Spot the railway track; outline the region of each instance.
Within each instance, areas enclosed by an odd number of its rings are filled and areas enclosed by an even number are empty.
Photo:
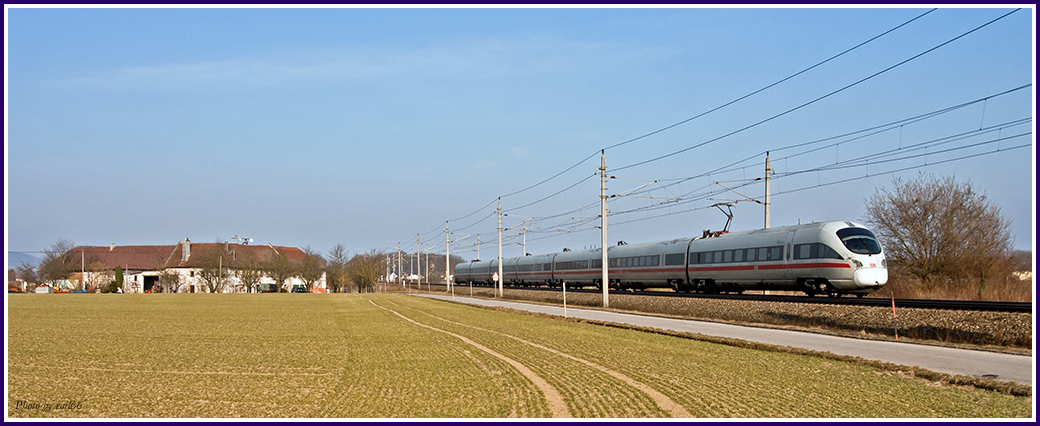
[[[744,300],[794,303],[889,307],[893,304],[892,299],[884,298],[858,298],[846,297],[842,298],[753,294],[716,294],[682,293],[659,291],[623,291],[611,290],[609,294],[630,295],[639,295],[663,297],[677,297],[730,300]],[[1027,313],[1032,313],[1032,302],[1007,302],[951,300],[911,299],[895,299],[895,306],[902,308],[914,308],[944,310],[960,310]],[[538,288],[506,286],[514,290],[549,291],[560,292],[558,288]],[[602,290],[592,289],[568,289],[568,292],[581,293],[593,293],[600,294]],[[443,288],[444,284],[432,284]]]

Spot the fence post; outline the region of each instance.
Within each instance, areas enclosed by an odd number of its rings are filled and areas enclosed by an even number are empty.
[[[895,335],[895,339],[898,340],[898,331],[897,318],[895,306],[894,292],[892,292],[892,304],[893,316],[893,320]]]

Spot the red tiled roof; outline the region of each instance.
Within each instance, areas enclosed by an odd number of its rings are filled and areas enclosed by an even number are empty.
[[[179,243],[171,245],[131,246],[78,246],[69,251],[66,258],[68,264],[75,266],[70,269],[77,270],[83,260],[87,265],[99,261],[111,268],[122,267],[126,270],[156,270],[164,267],[199,268],[201,263],[199,254],[223,248],[224,243],[190,243],[190,256],[186,261],[182,261],[183,244]],[[299,262],[307,256],[300,248],[266,245],[245,245],[228,243],[227,248],[233,259],[238,260],[251,256],[261,261],[265,260],[276,252],[284,254],[290,261]]]
[[[152,270],[157,269],[166,263],[167,259],[171,259],[171,254],[175,245],[160,245],[158,246],[116,246],[111,249],[107,246],[78,246],[69,251],[66,256],[66,262],[71,265],[75,265],[74,270],[78,270],[81,263],[85,263],[87,267],[94,262],[101,262],[113,269],[118,266],[128,270]]]

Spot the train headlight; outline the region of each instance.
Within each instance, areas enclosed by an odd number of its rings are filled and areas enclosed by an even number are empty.
[[[883,259],[882,262],[882,267],[887,268],[887,259]]]
[[[852,259],[852,261],[856,266],[858,268],[862,268],[863,266],[862,262],[858,261],[860,260]]]

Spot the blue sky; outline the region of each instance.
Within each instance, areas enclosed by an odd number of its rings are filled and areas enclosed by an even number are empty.
[[[598,202],[597,151],[682,121],[764,87],[882,33],[928,10],[907,8],[737,9],[450,9],[33,9],[7,8],[5,238],[9,251],[40,251],[62,237],[84,245],[171,244],[186,237],[200,243],[249,236],[257,243],[328,249],[341,242],[352,252],[401,247],[414,250],[416,235],[435,252],[444,252],[444,221],[455,231],[453,252],[472,260],[479,232],[483,257],[496,252],[494,202],[501,195],[507,228],[530,217],[527,252],[536,254],[600,244],[599,231],[588,221],[599,213]],[[1033,86],[839,145],[835,139],[806,154],[785,147],[865,129],[985,98],[1035,81],[1033,9],[1025,9],[861,84],[755,127],[645,165],[623,167],[702,144],[825,95],[936,46],[1004,14],[1011,9],[943,8],[822,66],[720,110],[662,132],[606,151],[608,170],[619,169],[607,188],[615,194],[657,179],[642,196],[611,199],[609,241],[643,242],[695,235],[726,223],[709,198],[743,198],[735,193],[706,195],[719,182],[761,199],[763,184],[738,182],[762,175],[764,152],[771,149],[774,169],[772,225],[863,217],[865,200],[896,177],[915,178],[921,171],[972,182],[1012,220],[1017,248],[1033,248],[1034,200]],[[793,174],[892,149],[905,156],[914,145],[994,125],[994,131],[930,148],[930,154],[887,163],[853,163],[853,167]],[[741,201],[734,209],[733,231],[762,227],[762,207]],[[518,230],[508,230],[505,255],[520,255]],[[748,158],[730,171],[706,173]],[[573,167],[559,176],[529,190],[513,194]],[[660,205],[668,197],[683,202]]]

